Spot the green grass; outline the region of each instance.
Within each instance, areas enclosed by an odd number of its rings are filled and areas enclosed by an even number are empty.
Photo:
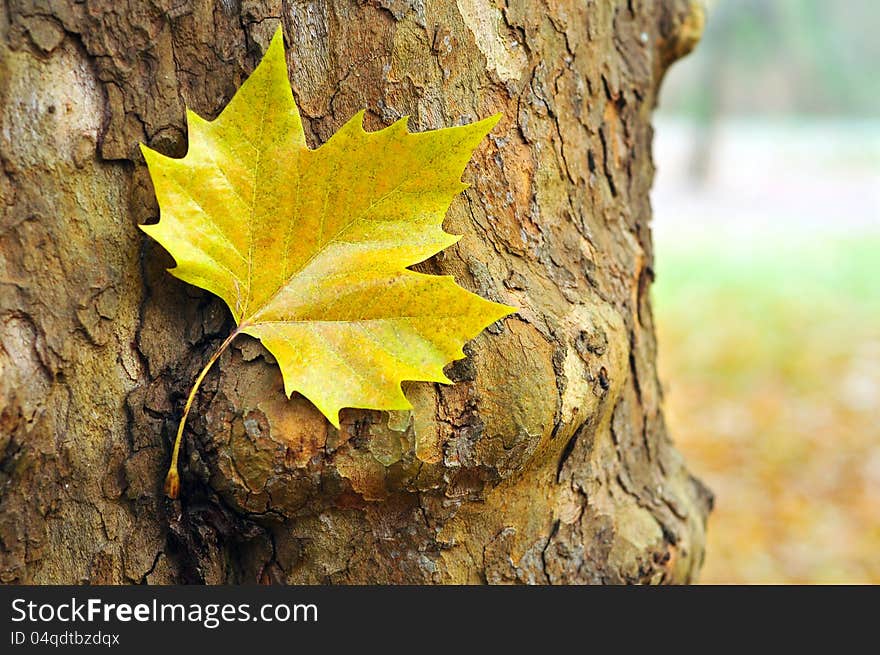
[[[667,238],[658,240],[658,279],[654,289],[658,302],[681,302],[692,294],[714,295],[718,290],[753,299],[750,304],[782,300],[786,304],[800,304],[803,297],[832,302],[842,299],[861,305],[867,310],[876,312],[880,305],[880,233],[849,238],[825,236],[759,239],[750,240],[734,237],[724,242],[707,240],[684,243]]]
[[[856,239],[829,238],[748,241],[733,239],[720,243],[658,243],[658,276],[654,291],[654,303],[672,338],[689,340],[685,363],[698,369],[711,365],[724,376],[721,382],[739,384],[750,382],[755,376],[776,372],[791,385],[812,384],[816,381],[798,377],[818,361],[811,354],[819,353],[821,360],[834,353],[845,354],[851,350],[853,340],[862,340],[880,331],[880,234]]]

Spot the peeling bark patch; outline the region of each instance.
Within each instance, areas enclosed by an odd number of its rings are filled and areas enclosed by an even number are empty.
[[[526,323],[509,319],[505,332],[490,341],[477,359],[476,393],[478,406],[485,417],[484,433],[476,447],[480,463],[498,469],[503,477],[526,467],[528,460],[542,441],[548,439],[553,428],[556,409],[555,386],[556,375],[552,363],[552,350],[540,332]],[[539,389],[548,390],[543,393],[534,393]]]
[[[528,59],[523,50],[523,46],[508,29],[501,11],[491,3],[478,0],[456,0],[461,15],[472,34],[478,48],[485,58],[487,67],[495,72],[503,82],[519,80],[526,67]]]

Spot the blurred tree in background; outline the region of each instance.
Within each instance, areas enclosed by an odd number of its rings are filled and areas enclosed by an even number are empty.
[[[711,114],[783,114],[800,113],[822,115],[880,116],[880,41],[876,29],[880,24],[880,3],[875,0],[846,0],[842,2],[823,0],[710,0],[707,28],[697,55],[678,64],[681,71],[667,80],[661,95],[661,108],[666,112],[704,118]]]

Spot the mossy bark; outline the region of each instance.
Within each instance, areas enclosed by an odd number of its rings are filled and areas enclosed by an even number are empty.
[[[689,0],[552,1],[426,0],[59,2],[8,0],[0,6],[0,496],[0,581],[29,583],[318,582],[494,583],[688,582],[700,571],[711,494],[686,471],[664,428],[649,291],[654,269],[650,235],[651,113],[664,70],[698,40],[703,12]],[[409,114],[411,130],[436,129],[504,111],[504,118],[464,174],[471,187],[452,206],[444,226],[462,242],[419,267],[426,272],[451,274],[468,289],[522,309],[469,344],[468,358],[449,367],[454,386],[408,384],[413,413],[344,410],[338,432],[303,398],[284,398],[280,373],[258,341],[238,338],[205,381],[187,430],[182,459],[183,491],[177,503],[164,499],[160,488],[185,395],[200,368],[234,326],[223,302],[168,275],[169,255],[135,229],[159,212],[137,143],[180,157],[186,150],[184,106],[213,119],[258,61],[280,20],[284,28],[292,85],[312,146],[324,141],[350,116],[366,106],[368,130]]]

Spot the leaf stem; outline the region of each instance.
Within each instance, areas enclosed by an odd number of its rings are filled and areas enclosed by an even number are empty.
[[[182,417],[180,421],[173,449],[171,461],[164,483],[164,492],[171,499],[179,498],[180,480],[178,468],[178,457],[186,420],[191,408],[196,394],[201,383],[212,366],[233,341],[241,332],[244,325],[239,325],[226,339],[208,361],[197,377],[187,399]]]

